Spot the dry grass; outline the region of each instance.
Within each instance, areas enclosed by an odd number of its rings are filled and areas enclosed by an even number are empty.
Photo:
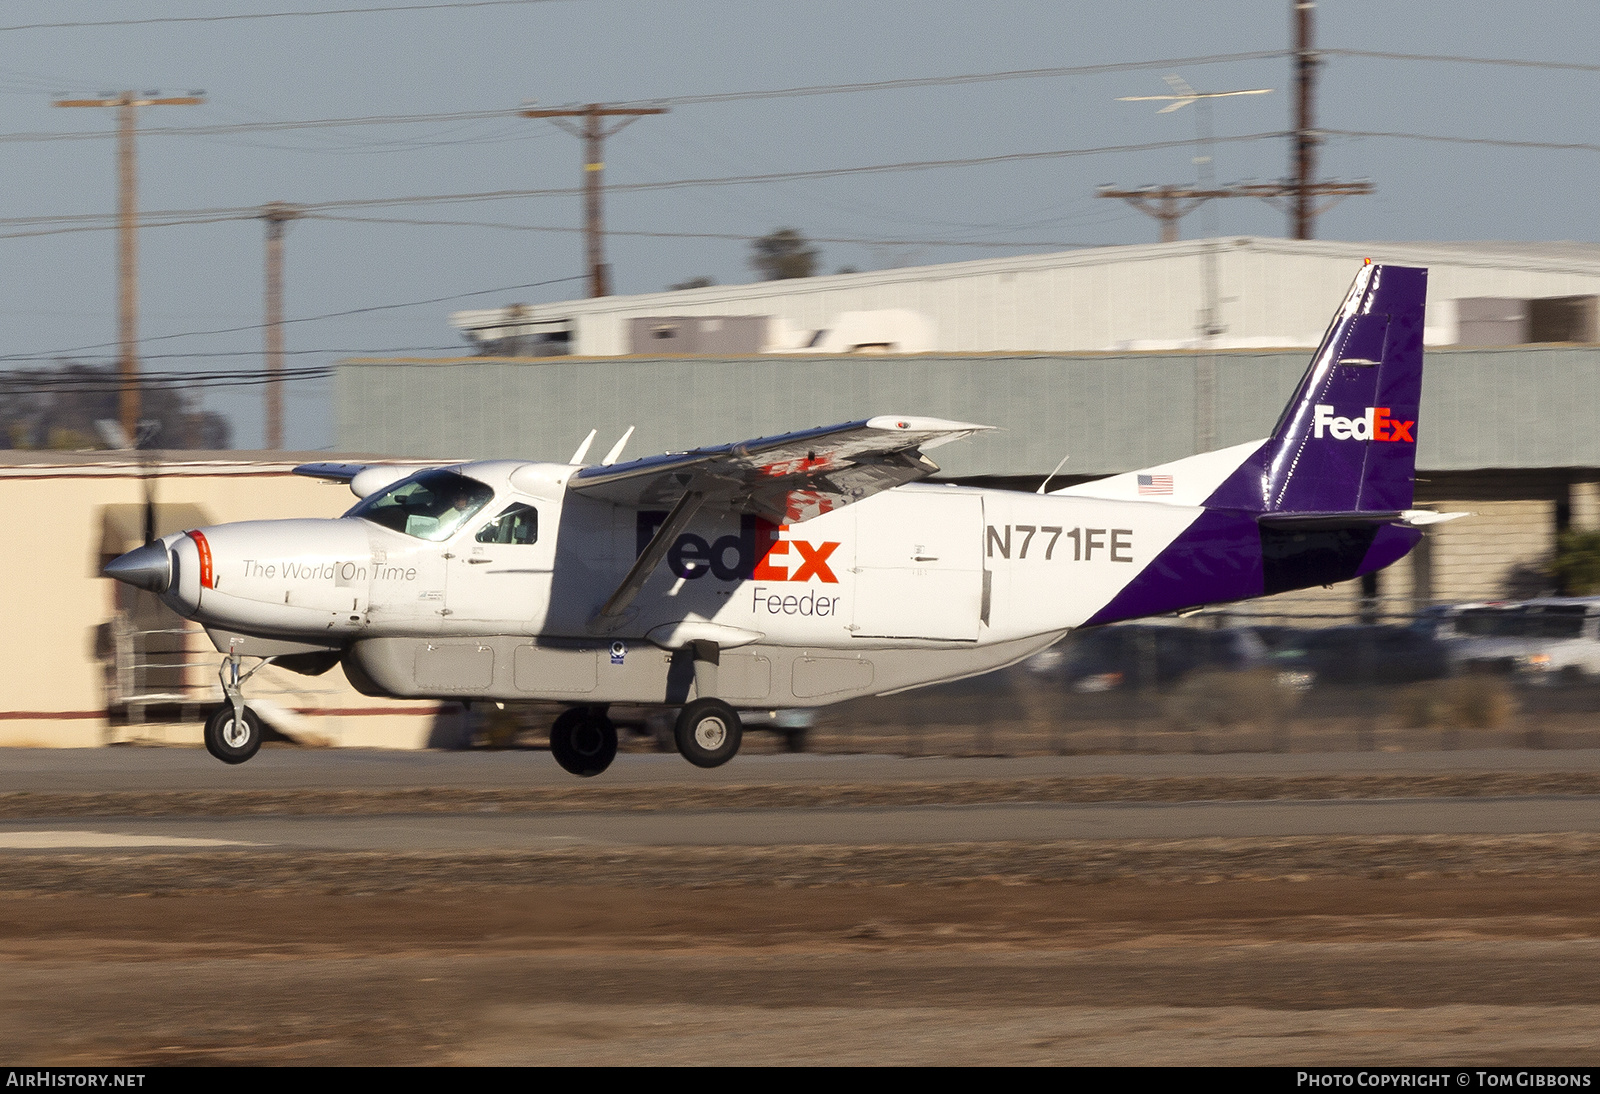
[[[1396,714],[1406,728],[1442,729],[1449,728],[1497,729],[1505,726],[1516,714],[1516,702],[1509,686],[1502,679],[1486,676],[1467,676],[1455,678],[1421,682],[1402,689],[1396,697]]]
[[[1267,726],[1280,724],[1299,703],[1300,693],[1291,688],[1280,686],[1275,671],[1265,669],[1239,672],[1198,672],[1185,677],[1164,701],[1163,712],[1174,729],[1228,729],[1246,726]]]

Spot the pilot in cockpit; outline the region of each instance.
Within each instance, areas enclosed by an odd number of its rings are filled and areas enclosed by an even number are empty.
[[[444,495],[450,499],[450,506],[437,514],[437,527],[442,535],[452,532],[482,505],[482,501],[475,496],[469,485],[464,482]]]

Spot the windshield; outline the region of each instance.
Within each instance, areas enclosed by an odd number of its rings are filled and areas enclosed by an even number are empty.
[[[1508,609],[1492,608],[1463,610],[1455,624],[1457,633],[1477,637],[1526,638],[1572,638],[1581,636],[1585,617],[1585,609],[1580,606],[1550,605]]]
[[[345,515],[362,518],[411,536],[432,541],[444,541],[492,499],[493,491],[486,485],[451,471],[434,469],[420,472],[385,490],[365,498]]]

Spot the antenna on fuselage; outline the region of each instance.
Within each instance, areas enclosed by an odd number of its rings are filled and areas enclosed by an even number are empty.
[[[610,466],[616,462],[635,430],[635,426],[631,425],[602,461],[602,466]]]
[[[1040,495],[1044,495],[1049,482],[1061,469],[1071,456],[1065,455],[1058,463],[1054,469],[1045,479],[1041,484],[1036,493]]]
[[[568,464],[580,464],[586,456],[591,445],[597,435],[597,429],[591,429],[587,436],[574,452]]]

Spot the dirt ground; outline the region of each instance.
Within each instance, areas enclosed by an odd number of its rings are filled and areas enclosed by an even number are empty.
[[[1132,882],[673,887],[589,885],[381,895],[214,893],[0,897],[0,1057],[17,1064],[150,1065],[183,1063],[408,1064],[585,1063],[911,1063],[1600,1064],[1600,878],[1520,878],[1330,879],[1154,884]]]

